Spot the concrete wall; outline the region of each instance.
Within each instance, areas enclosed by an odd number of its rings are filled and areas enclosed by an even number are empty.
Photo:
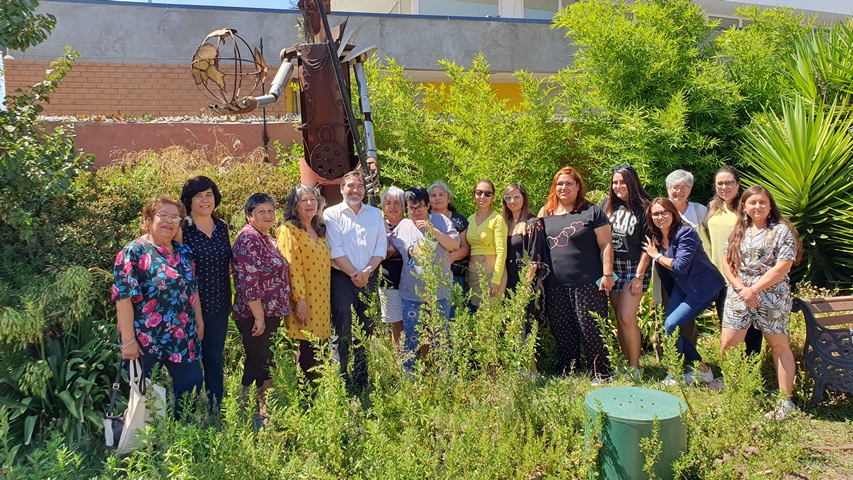
[[[38,11],[55,15],[58,21],[56,28],[45,43],[23,52],[11,52],[17,59],[50,60],[61,55],[66,44],[80,52],[82,62],[155,63],[188,65],[195,50],[209,32],[222,27],[233,27],[256,44],[262,36],[267,64],[278,65],[278,51],[298,42],[297,20],[302,17],[298,11],[173,6],[157,4],[138,4],[89,0],[41,1]],[[495,72],[512,72],[520,69],[541,73],[556,72],[570,63],[572,50],[560,30],[551,30],[547,21],[496,19],[471,19],[428,16],[352,14],[347,28],[354,30],[356,43],[377,46],[379,58],[391,57],[410,70],[438,70],[437,62],[443,58],[467,65],[476,54],[483,51]],[[346,17],[332,14],[331,24],[339,23]]]

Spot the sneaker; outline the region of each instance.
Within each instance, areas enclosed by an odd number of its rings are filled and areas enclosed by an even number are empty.
[[[627,366],[622,374],[626,377],[627,380],[635,382],[640,382],[642,375],[642,371],[639,367]]]
[[[725,388],[725,383],[723,377],[719,377],[714,379],[714,381],[708,384],[708,388],[715,391],[719,391]]]
[[[792,413],[797,410],[796,406],[792,401],[788,400],[780,401],[776,408],[765,414],[765,418],[769,420],[775,420],[780,421],[785,419]]]
[[[612,376],[605,376],[601,374],[595,374],[593,378],[592,377],[591,385],[594,386],[602,386],[608,383],[612,380]]]
[[[675,386],[679,383],[678,382],[674,376],[670,373],[668,373],[664,380],[661,383],[665,386]]]
[[[695,383],[701,383],[708,384],[714,381],[714,376],[712,371],[709,367],[708,371],[704,372],[704,373],[698,370],[694,370],[686,374],[685,375],[685,382],[687,385],[691,385]]]

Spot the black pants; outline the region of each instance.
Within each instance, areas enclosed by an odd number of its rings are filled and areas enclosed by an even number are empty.
[[[607,355],[597,322],[590,312],[606,318],[608,311],[607,295],[593,284],[578,287],[572,287],[560,285],[547,285],[545,292],[545,309],[557,349],[557,374],[568,374],[575,368],[583,368],[581,356],[581,346],[582,344],[588,365],[596,375],[610,376],[610,367]]]
[[[246,356],[242,380],[242,385],[247,388],[254,382],[259,389],[265,381],[271,379],[270,372],[270,366],[272,358],[272,348],[271,336],[281,326],[281,317],[265,317],[265,330],[260,336],[252,336],[252,329],[254,325],[254,318],[235,320],[237,327],[241,334]]]
[[[745,339],[746,355],[760,354],[762,346],[763,337],[763,333],[752,325],[750,325],[746,333]],[[722,322],[728,288],[726,285],[721,291],[715,302],[716,311],[721,322]]]
[[[331,310],[333,331],[331,337],[331,343],[333,358],[339,362],[341,374],[349,386],[362,386],[367,384],[368,380],[367,363],[364,348],[352,333],[353,318],[352,311],[354,309],[367,335],[371,335],[373,331],[373,320],[366,315],[368,297],[375,291],[377,272],[371,274],[367,288],[359,288],[355,286],[349,276],[334,267],[331,274]],[[353,356],[353,364],[351,376],[346,372],[351,352]],[[366,297],[362,301],[361,293]]]

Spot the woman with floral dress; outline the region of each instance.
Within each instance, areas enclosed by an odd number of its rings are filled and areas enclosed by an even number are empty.
[[[266,417],[265,392],[272,384],[270,373],[271,351],[271,335],[280,327],[283,317],[290,314],[290,295],[289,264],[276,245],[276,241],[269,234],[276,219],[275,200],[269,194],[255,193],[248,198],[243,209],[248,223],[239,233],[233,245],[232,255],[235,295],[233,310],[234,321],[242,337],[246,355],[242,380],[244,397],[253,383],[257,386],[258,413],[255,417],[255,427],[260,427]]]
[[[192,252],[188,247],[174,240],[186,214],[182,204],[169,196],[160,196],[149,201],[142,211],[142,236],[129,243],[116,257],[112,290],[112,298],[116,303],[122,358],[129,360],[140,360],[145,378],[149,376],[154,365],[159,363],[167,369],[173,381],[175,416],[179,418],[183,399],[194,391],[200,392],[202,386],[201,349],[204,327],[197,290],[198,286]]]
[[[796,408],[791,401],[795,371],[795,360],[789,344],[788,323],[792,302],[788,274],[792,266],[800,260],[801,252],[797,232],[788,220],[782,217],[770,192],[762,186],[752,186],[742,194],[737,213],[738,219],[729,236],[723,251],[723,272],[730,283],[725,305],[721,343],[723,350],[732,348],[743,342],[748,328],[752,325],[761,330],[772,351],[779,389],[784,397],[777,407],[765,415],[769,419],[783,419]]]

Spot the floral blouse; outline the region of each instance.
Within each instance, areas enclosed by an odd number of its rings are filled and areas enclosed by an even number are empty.
[[[753,285],[768,271],[780,261],[791,260],[796,260],[797,247],[793,234],[788,226],[784,224],[774,223],[753,234],[751,228],[747,228],[741,243],[741,251],[742,261],[736,273],[746,286]],[[725,259],[728,249],[728,241],[725,242],[723,250],[723,258]],[[787,284],[789,279],[787,275],[779,283]]]
[[[290,297],[289,264],[277,247],[274,239],[258,231],[248,223],[239,233],[233,245],[232,256],[232,264],[234,276],[234,284],[236,292],[233,309],[235,321],[252,319],[253,315],[247,303],[260,299],[265,317],[282,317],[290,314]]]
[[[114,283],[112,287],[112,300],[117,301],[130,298],[133,306],[136,337],[146,355],[151,355],[160,360],[166,360],[177,363],[188,363],[201,359],[201,349],[196,330],[195,306],[197,287],[195,268],[191,248],[172,241],[174,254],[170,254],[165,247],[154,245],[139,237],[127,245],[116,257],[114,271]]]

